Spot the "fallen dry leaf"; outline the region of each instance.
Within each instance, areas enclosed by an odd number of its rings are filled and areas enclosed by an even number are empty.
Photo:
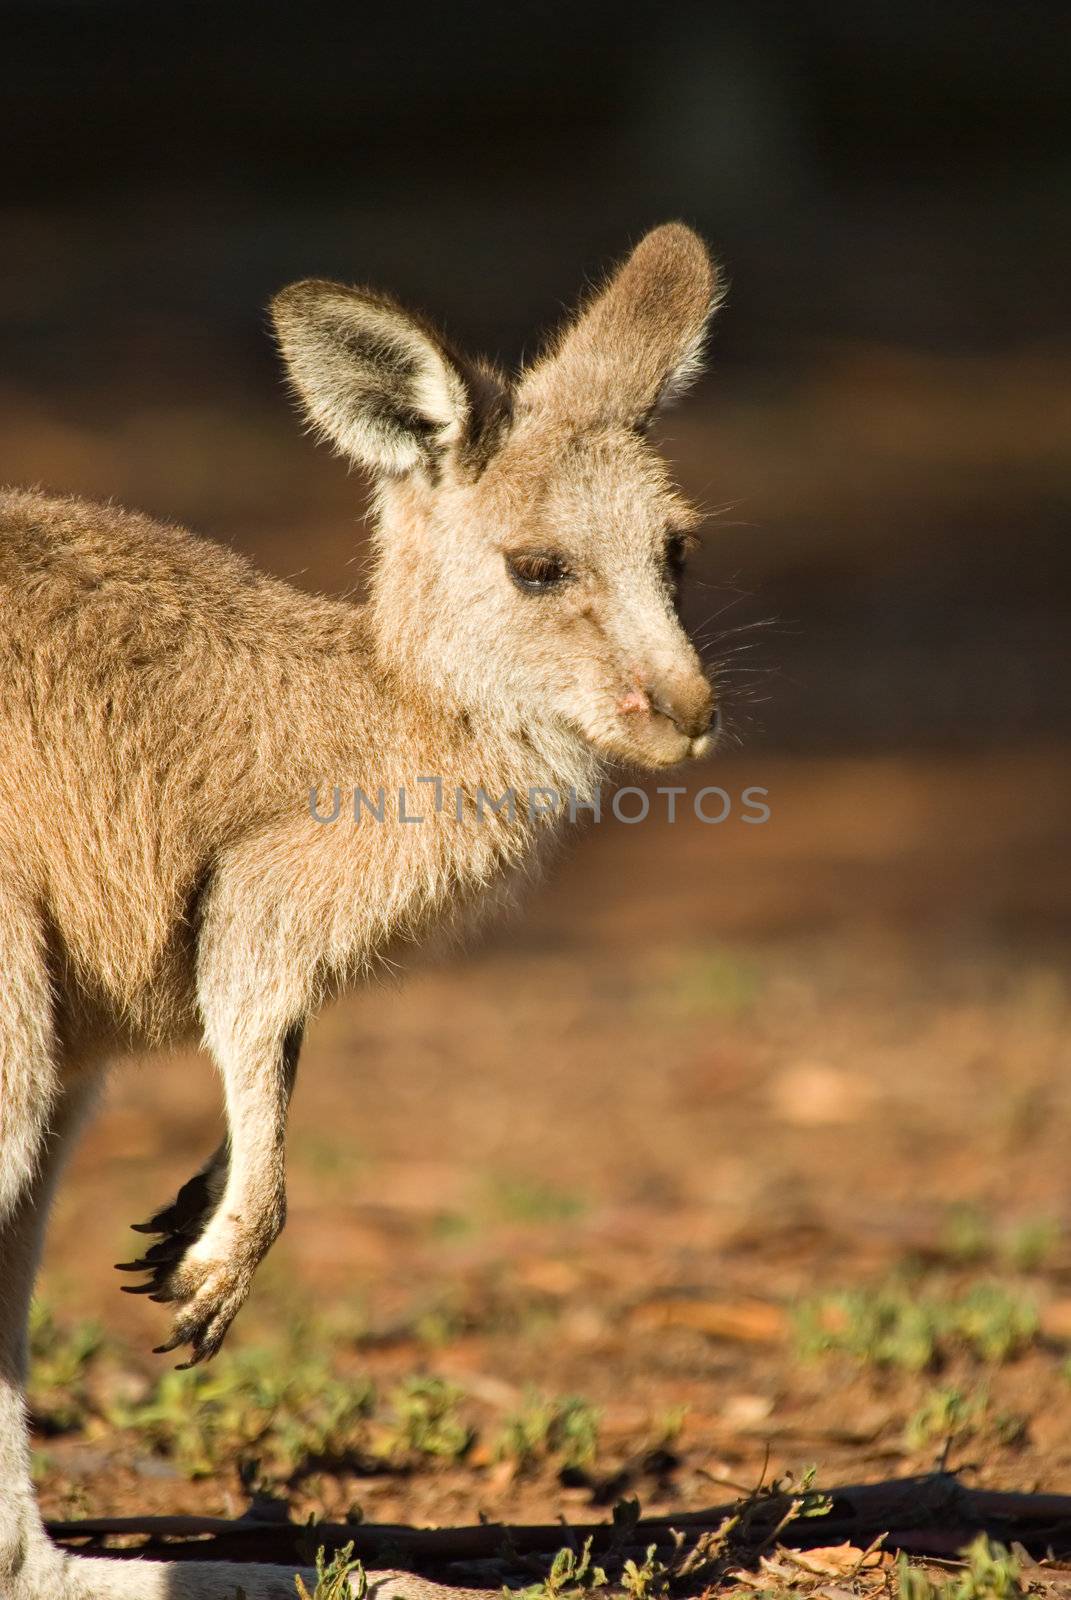
[[[722,1409],[723,1421],[734,1427],[749,1427],[762,1422],[769,1418],[773,1410],[773,1401],[769,1396],[745,1393],[728,1396]]]
[[[825,1547],[817,1547],[804,1551],[787,1551],[781,1552],[801,1570],[823,1577],[842,1577],[867,1568],[879,1567],[882,1563],[883,1552],[873,1547],[863,1550],[846,1541],[841,1544]]]
[[[866,1115],[874,1099],[874,1086],[861,1074],[849,1072],[818,1061],[806,1061],[790,1066],[779,1073],[769,1085],[768,1096],[772,1112],[780,1121],[802,1127],[846,1126],[859,1121]]]
[[[517,1280],[526,1287],[551,1296],[563,1298],[577,1293],[583,1285],[582,1275],[575,1266],[558,1259],[546,1258],[535,1258],[527,1261],[521,1261],[517,1267]]]
[[[667,1298],[645,1302],[633,1310],[630,1318],[633,1328],[639,1331],[650,1331],[670,1327],[690,1328],[710,1337],[743,1342],[770,1343],[781,1341],[787,1336],[788,1319],[782,1308],[764,1301],[746,1300],[730,1302],[708,1301],[683,1298]]]

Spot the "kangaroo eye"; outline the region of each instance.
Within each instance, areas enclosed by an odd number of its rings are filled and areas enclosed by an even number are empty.
[[[671,587],[675,589],[679,584],[683,575],[689,542],[684,534],[674,533],[667,538],[664,553],[664,563]]]
[[[671,533],[666,541],[666,548],[663,553],[663,559],[666,564],[666,581],[669,585],[669,591],[675,598],[680,586],[680,579],[684,578],[684,564],[688,554],[688,539],[685,533]]]
[[[540,593],[558,587],[570,579],[572,575],[564,560],[553,552],[506,553],[505,559],[507,570],[513,582],[525,592]]]

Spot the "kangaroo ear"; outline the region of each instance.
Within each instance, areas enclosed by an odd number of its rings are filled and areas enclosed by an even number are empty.
[[[432,469],[447,452],[470,443],[489,375],[468,370],[434,330],[383,295],[324,281],[307,279],[282,290],[271,303],[271,314],[291,381],[313,426],[356,463],[375,472],[401,475],[421,466]]]
[[[711,258],[702,240],[683,223],[668,223],[651,231],[559,336],[550,350],[523,377],[518,396],[520,405],[549,407],[582,423],[610,420],[643,427],[659,407],[682,394],[701,369],[702,348],[708,322],[720,301],[721,291]]]

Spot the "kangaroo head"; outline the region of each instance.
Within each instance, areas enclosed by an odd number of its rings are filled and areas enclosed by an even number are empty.
[[[380,655],[399,675],[519,732],[543,727],[574,736],[604,758],[655,768],[709,749],[714,708],[711,688],[677,614],[677,589],[697,514],[675,491],[645,432],[658,407],[681,392],[696,373],[705,327],[717,300],[714,270],[702,241],[684,225],[668,224],[650,232],[602,288],[515,383],[455,352],[437,332],[384,296],[317,280],[299,283],[278,294],[271,309],[290,377],[312,424],[378,480],[371,610]]]

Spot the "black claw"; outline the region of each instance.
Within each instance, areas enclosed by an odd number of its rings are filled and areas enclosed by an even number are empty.
[[[130,1225],[132,1230],[144,1234],[163,1234],[170,1231],[167,1225],[165,1211],[156,1214],[144,1222]]]
[[[167,1239],[147,1250],[142,1258],[147,1268],[153,1269],[163,1265],[168,1265],[180,1259],[187,1247],[186,1242],[174,1239]]]
[[[177,1216],[173,1215],[175,1208],[171,1206],[163,1209],[154,1214],[145,1222],[131,1225],[133,1231],[151,1234],[163,1234],[171,1232],[179,1220]]]
[[[152,1353],[166,1354],[174,1351],[189,1340],[188,1333],[175,1329],[168,1341],[155,1349]]]
[[[226,1157],[226,1147],[222,1146],[204,1168],[181,1187],[173,1202],[153,1214],[147,1221],[132,1225],[133,1232],[159,1236],[133,1261],[116,1264],[116,1270],[125,1273],[146,1273],[146,1281],[140,1285],[123,1286],[124,1292],[146,1295],[156,1303],[168,1303],[177,1297],[167,1289],[171,1274],[191,1246],[201,1235],[217,1204],[221,1187],[220,1176]],[[175,1348],[175,1344],[163,1347],[164,1351]]]
[[[158,1256],[147,1255],[130,1262],[115,1264],[115,1270],[122,1271],[134,1271],[157,1272],[161,1269],[176,1264],[181,1258],[183,1251],[173,1250],[164,1255]]]

